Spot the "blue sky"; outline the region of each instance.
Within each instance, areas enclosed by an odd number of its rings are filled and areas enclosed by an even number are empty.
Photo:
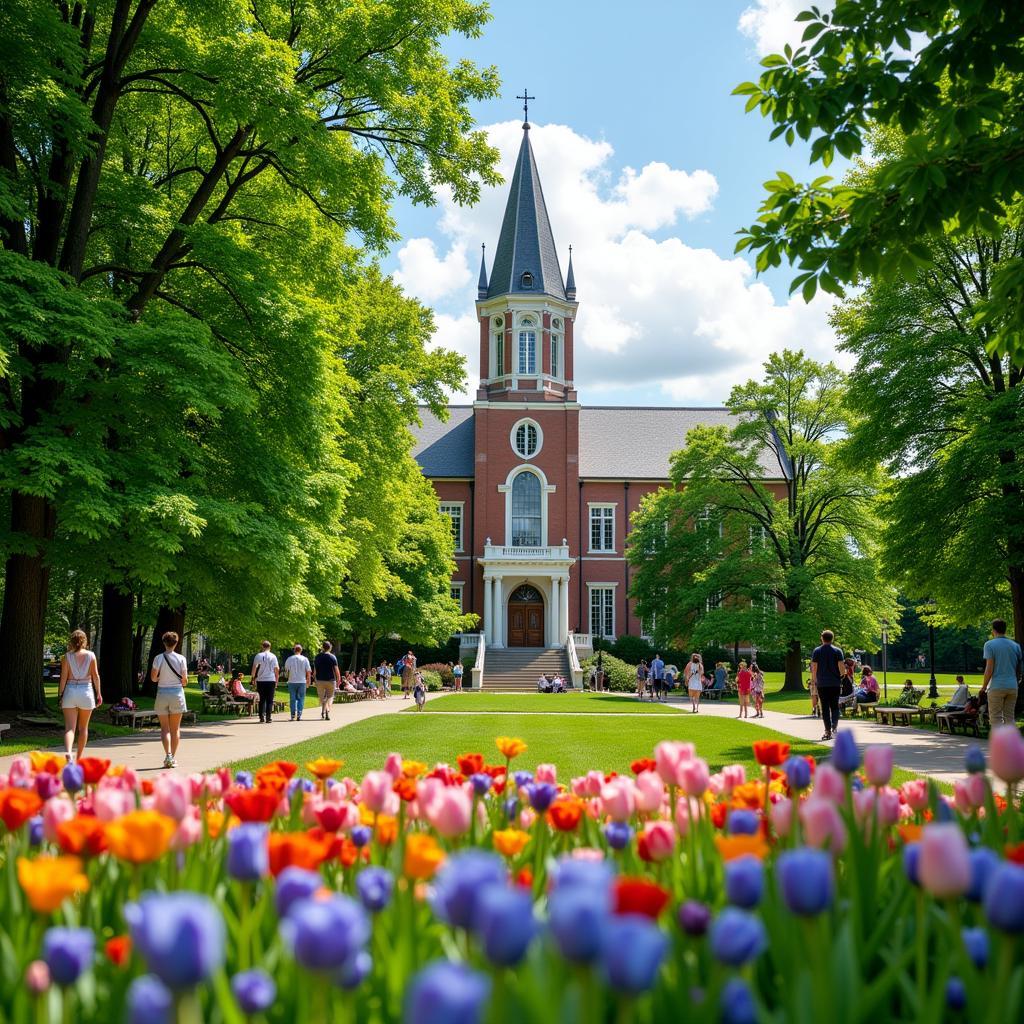
[[[734,384],[755,375],[766,354],[783,346],[802,347],[822,358],[833,355],[827,298],[809,306],[788,297],[789,269],[756,280],[748,262],[733,256],[737,228],[755,219],[764,181],[781,168],[808,177],[806,149],[768,142],[769,124],[730,93],[737,83],[757,77],[759,57],[800,36],[791,18],[804,5],[798,0],[642,0],[625,5],[604,0],[494,0],[493,19],[480,40],[450,40],[449,55],[497,66],[503,83],[502,97],[477,106],[473,113],[501,149],[503,168],[509,169],[521,137],[522,103],[514,97],[529,87],[531,135],[564,272],[569,242],[573,243],[579,305],[575,380],[585,403],[718,405]],[[475,387],[475,285],[481,241],[494,251],[507,187],[502,185],[471,210],[455,208],[445,196],[436,208],[398,207],[401,239],[387,264],[405,288],[436,309],[437,341],[468,355],[469,388]]]

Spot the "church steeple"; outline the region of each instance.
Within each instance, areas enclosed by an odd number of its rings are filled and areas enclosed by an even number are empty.
[[[566,297],[571,301],[575,301],[576,297],[576,287],[572,259],[572,247],[570,243],[569,250],[569,259],[567,275],[565,286]]]
[[[512,294],[542,294],[563,300],[567,298],[539,176],[529,137],[530,125],[524,121],[522,142],[517,159],[486,296],[490,298]]]
[[[478,299],[482,299],[487,298],[488,284],[485,255],[485,244],[481,244],[481,259],[480,272],[478,284]]]

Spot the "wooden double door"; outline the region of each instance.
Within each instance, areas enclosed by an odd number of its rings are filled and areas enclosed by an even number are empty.
[[[542,594],[535,587],[524,585],[516,589],[510,596],[508,604],[508,616],[507,643],[509,647],[544,647],[545,636],[544,623],[545,606]]]

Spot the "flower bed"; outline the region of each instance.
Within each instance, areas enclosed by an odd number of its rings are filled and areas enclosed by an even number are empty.
[[[492,757],[468,753],[454,766],[411,763],[394,754],[360,780],[340,778],[342,763],[323,759],[307,764],[311,779],[281,761],[239,776],[163,774],[151,781],[92,757],[69,767],[47,754],[18,759],[0,783],[0,943],[0,1007],[14,1021],[240,1022],[247,1019],[471,1024],[475,1021],[674,1021],[1021,1020],[1024,985],[1024,847],[1017,785],[1024,776],[1024,739],[1010,726],[993,732],[991,770],[1008,784],[1006,799],[992,791],[981,749],[971,749],[964,780],[947,799],[924,779],[891,789],[892,750],[881,746],[858,752],[849,733],[839,732],[830,765],[790,756],[785,742],[756,742],[757,778],[732,765],[713,775],[689,743],[663,742],[626,777],[595,770],[561,785],[551,764],[518,771],[527,754],[523,741],[502,736]]]

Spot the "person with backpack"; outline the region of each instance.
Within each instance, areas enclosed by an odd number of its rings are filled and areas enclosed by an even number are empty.
[[[341,683],[341,675],[337,658],[332,652],[332,645],[330,641],[324,640],[321,646],[321,651],[314,657],[314,679],[320,702],[321,720],[330,720],[330,708],[333,703],[336,687]]]
[[[187,709],[185,690],[187,683],[187,661],[181,654],[174,652],[180,638],[176,632],[168,631],[161,637],[165,650],[154,658],[150,675],[151,680],[158,685],[153,707],[160,723],[161,741],[165,754],[163,768],[176,768],[176,755],[180,740],[180,722]]]
[[[254,657],[251,668],[251,680],[259,696],[258,713],[260,722],[269,724],[272,720],[273,703],[280,672],[277,656],[272,652],[270,640],[263,640],[260,652]]]
[[[416,674],[417,661],[411,649],[401,660],[401,677],[402,683],[403,699],[407,699],[412,689],[416,679],[417,673]]]

